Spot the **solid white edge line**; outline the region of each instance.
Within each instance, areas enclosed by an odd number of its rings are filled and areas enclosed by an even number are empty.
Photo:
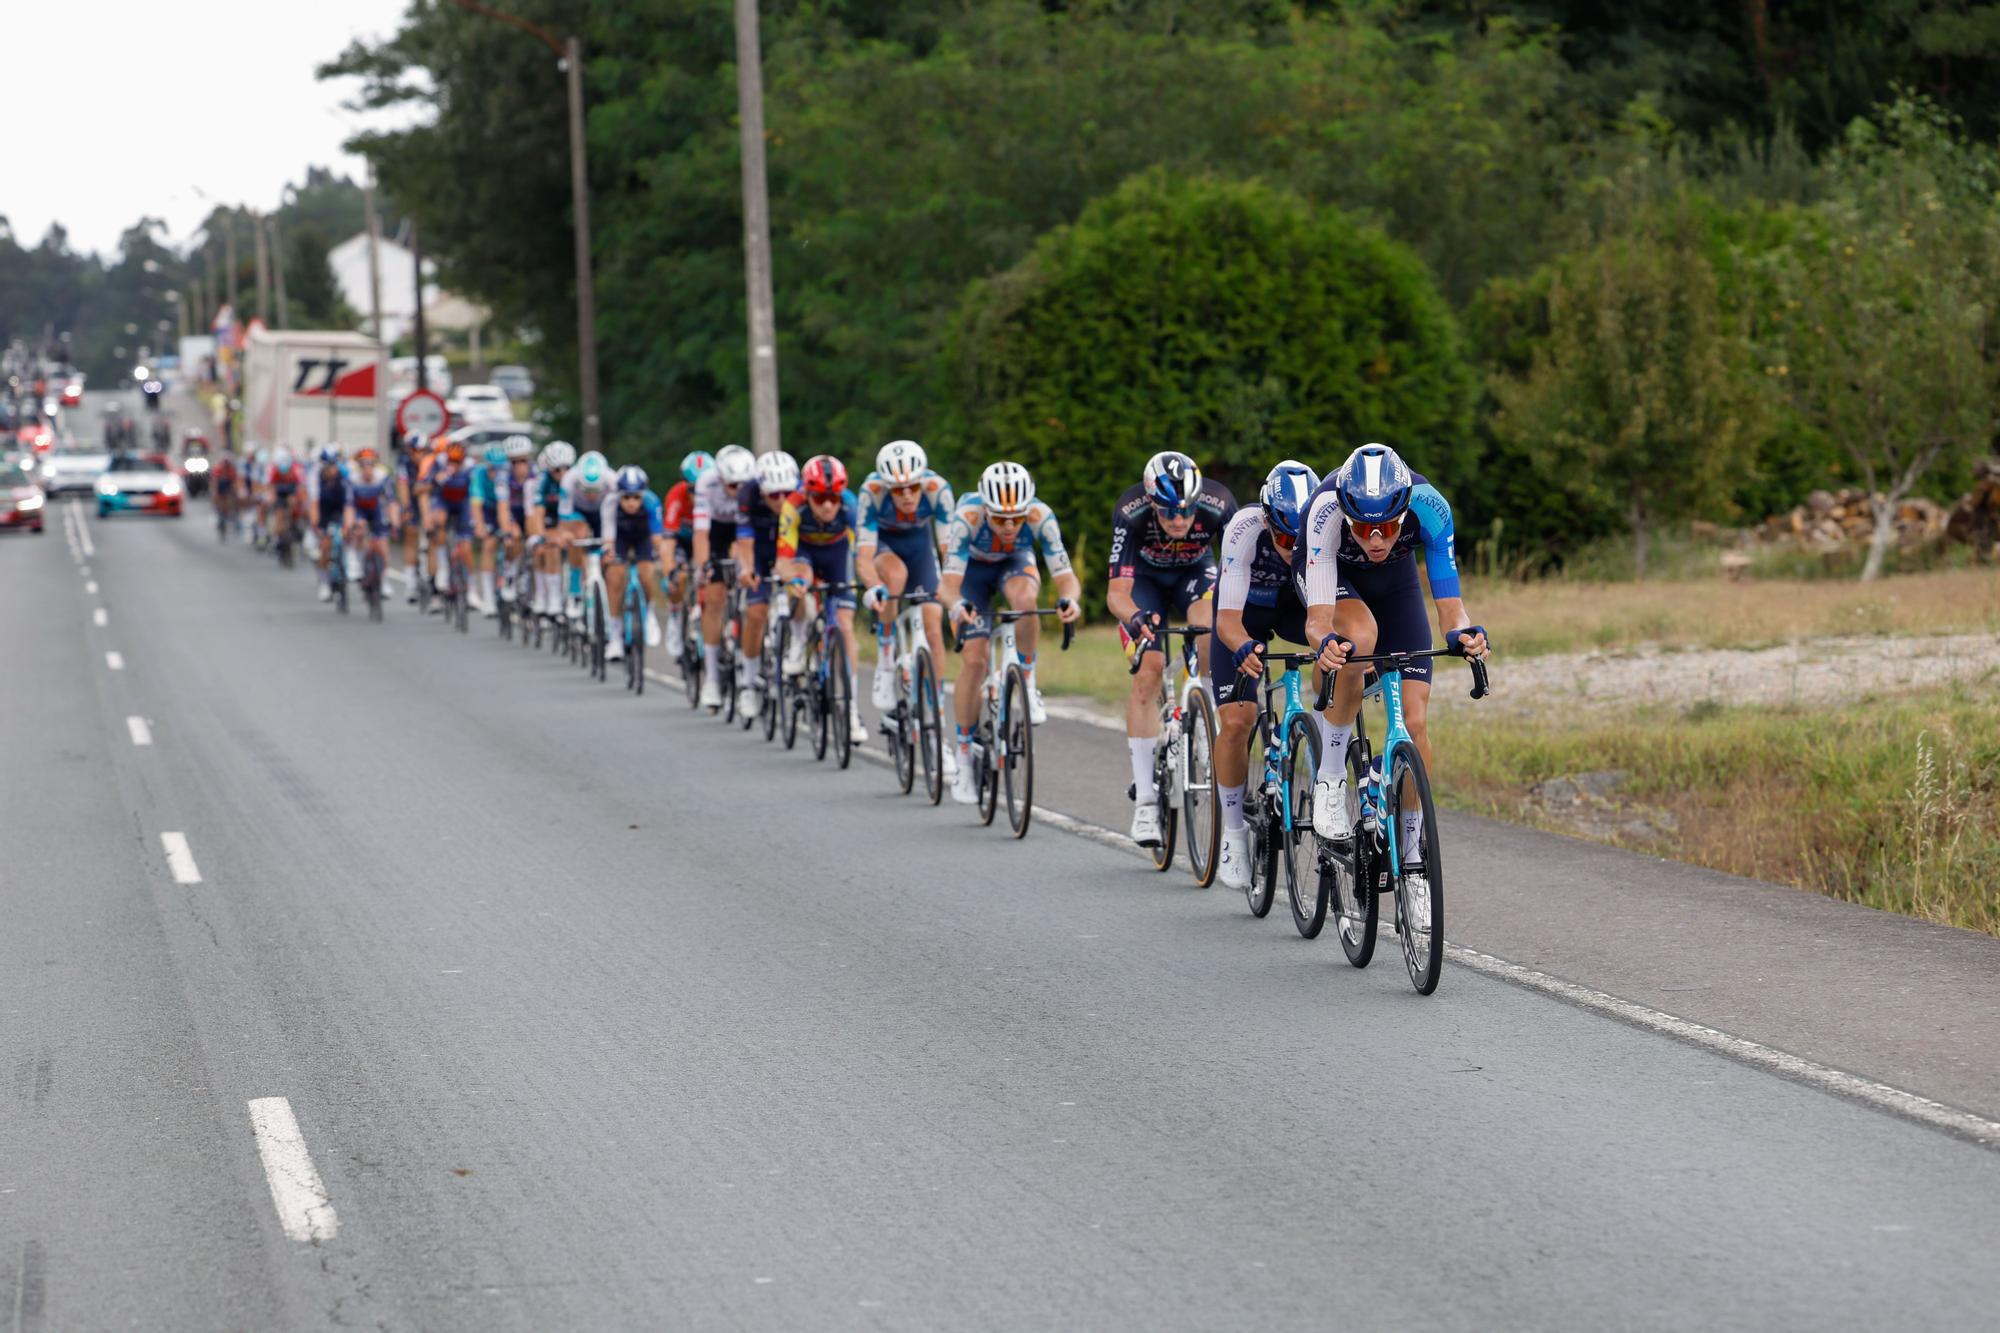
[[[125,665],[122,654],[116,651],[107,651],[105,655],[106,665],[109,670],[116,671],[123,670]]]
[[[163,832],[159,836],[174,880],[181,885],[202,883],[202,877],[195,862],[186,836],[180,832]]]
[[[93,608],[92,616],[94,624],[98,627],[104,627],[108,625],[108,612],[104,607]]]
[[[330,1240],[338,1233],[338,1218],[307,1149],[291,1106],[285,1097],[265,1097],[248,1100],[253,1131],[281,1228],[289,1239],[307,1243]]]
[[[1841,1070],[1447,941],[1445,951],[1452,961],[1472,971],[1688,1044],[1785,1078],[1992,1149],[2000,1149],[2000,1123],[1875,1080]],[[1037,805],[1032,807],[1034,818],[1062,831],[1150,861],[1150,854],[1116,831]],[[856,746],[855,755],[880,765],[893,766],[890,756]],[[646,676],[662,684],[679,685],[649,668]]]
[[[153,743],[150,727],[146,719],[135,714],[126,718],[132,743],[136,746],[149,746]]]

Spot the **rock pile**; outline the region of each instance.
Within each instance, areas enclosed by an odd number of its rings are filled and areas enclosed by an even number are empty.
[[[1823,553],[1868,546],[1874,530],[1874,503],[1869,493],[1855,487],[1833,492],[1818,489],[1790,511],[1770,517],[1751,531],[1763,543],[1790,543]],[[1905,551],[1933,543],[1945,535],[1949,516],[1944,507],[1924,497],[1911,497],[1897,507],[1895,522],[1897,547]]]
[[[1979,560],[2000,560],[2000,457],[1982,462],[1971,491],[1954,505],[1948,517],[1945,534],[1947,541],[1971,543]]]

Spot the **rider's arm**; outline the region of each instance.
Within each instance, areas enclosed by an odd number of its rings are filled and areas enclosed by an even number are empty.
[[[954,623],[961,619],[959,612],[963,579],[969,562],[973,537],[970,518],[965,512],[954,509],[944,550],[945,557],[940,579],[940,599],[948,610]]]
[[[1426,483],[1415,488],[1411,496],[1410,510],[1419,523],[1427,575],[1437,608],[1439,623],[1448,644],[1458,644],[1460,631],[1477,630],[1463,602],[1456,559],[1453,521],[1449,505],[1433,485]],[[1485,634],[1481,631],[1466,637],[1465,644],[1475,656],[1483,656],[1486,650]]]
[[[1313,645],[1318,645],[1334,632],[1334,619],[1339,586],[1338,553],[1343,532],[1343,523],[1336,493],[1329,491],[1315,498],[1305,518],[1306,565],[1307,636]],[[1346,654],[1337,641],[1323,651],[1321,666],[1334,665]]]
[[[797,496],[785,500],[779,514],[777,553],[780,560],[788,563],[797,560],[801,521],[800,502]]]
[[[948,549],[952,517],[955,512],[955,499],[949,483],[941,476],[934,473],[925,481],[926,493],[932,497],[937,517],[934,524],[934,538],[941,553]]]
[[[1232,653],[1249,640],[1243,614],[1250,590],[1251,574],[1264,524],[1260,512],[1252,515],[1240,515],[1225,528],[1221,545],[1220,568],[1216,592],[1216,617],[1214,631],[1217,639]]]
[[[1059,524],[1052,509],[1039,502],[1030,508],[1027,526],[1031,531],[1052,577],[1059,600],[1058,609],[1060,619],[1066,622],[1074,621],[1081,612],[1081,583],[1075,573],[1063,542]]]
[[[1107,567],[1109,578],[1106,599],[1107,608],[1115,619],[1122,624],[1129,622],[1140,610],[1131,595],[1136,573],[1127,552],[1137,537],[1125,512],[1126,506],[1121,502],[1114,511],[1112,528],[1108,548]]]

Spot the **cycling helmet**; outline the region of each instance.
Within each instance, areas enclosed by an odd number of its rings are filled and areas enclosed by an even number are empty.
[[[490,466],[497,467],[502,466],[506,463],[507,455],[505,449],[498,443],[488,444],[483,454],[484,462]]]
[[[330,443],[318,450],[317,459],[322,467],[334,466],[342,461],[342,451],[338,445]]]
[[[694,484],[702,474],[716,465],[714,456],[704,451],[697,450],[686,455],[680,463],[681,474],[687,483]]]
[[[274,467],[281,469],[289,468],[293,463],[293,456],[289,448],[281,445],[271,452],[271,462]]]
[[[1295,543],[1300,537],[1312,494],[1318,485],[1318,479],[1310,468],[1293,460],[1284,460],[1271,470],[1261,488],[1259,499],[1270,535]]]
[[[800,469],[795,459],[787,452],[781,450],[756,457],[756,478],[761,492],[768,497],[780,496],[796,491],[800,483]]]
[[[1034,484],[1028,470],[1017,462],[1001,461],[988,466],[981,475],[978,491],[989,513],[1002,517],[1023,516],[1034,501]]]
[[[518,434],[510,436],[503,442],[504,454],[509,459],[527,459],[534,453],[534,446],[531,437]]]
[[[886,444],[879,450],[876,460],[876,469],[881,478],[892,487],[908,486],[920,482],[928,469],[927,457],[921,445],[912,440],[898,440]]]
[[[846,469],[838,459],[828,455],[818,455],[808,460],[802,471],[802,486],[809,496],[816,498],[837,497],[846,490],[848,479]]]
[[[544,448],[540,456],[540,464],[545,470],[552,471],[569,468],[576,462],[576,452],[573,446],[563,441],[554,441]]]
[[[376,463],[379,459],[378,451],[372,446],[364,445],[356,452],[355,461],[360,464],[369,465]]]
[[[754,479],[758,468],[757,457],[741,445],[729,445],[718,451],[715,460],[721,481],[727,485],[742,485]]]
[[[594,491],[603,489],[607,482],[608,463],[601,454],[594,450],[581,455],[575,466],[579,484],[585,488]]]
[[[648,490],[649,480],[644,470],[637,466],[627,466],[619,469],[616,475],[616,489],[622,494],[631,494],[642,495]]]
[[[1365,523],[1385,523],[1398,519],[1408,508],[1413,483],[1410,471],[1392,449],[1372,442],[1355,450],[1337,472],[1335,486],[1340,508],[1350,521]]]
[[[451,462],[456,463],[464,460],[468,451],[463,441],[452,440],[445,443],[444,450],[446,458]]]
[[[1143,480],[1146,497],[1153,505],[1181,516],[1190,513],[1201,491],[1202,476],[1192,457],[1178,451],[1163,451],[1153,455],[1145,466]]]

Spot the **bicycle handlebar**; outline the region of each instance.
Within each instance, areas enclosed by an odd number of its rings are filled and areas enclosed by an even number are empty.
[[[1153,630],[1153,638],[1170,640],[1177,635],[1184,637],[1183,653],[1192,671],[1195,652],[1195,640],[1201,636],[1211,634],[1213,629],[1205,626],[1185,625],[1176,627],[1164,627]],[[1134,654],[1128,669],[1128,675],[1137,675],[1144,655],[1143,649]]]
[[[1367,656],[1350,656],[1344,665],[1365,665],[1379,663],[1392,663],[1396,669],[1409,662],[1451,656],[1464,656],[1463,650],[1454,646],[1426,651],[1379,654]],[[1490,680],[1487,666],[1483,659],[1469,659],[1474,679],[1470,697],[1475,700],[1484,698],[1490,691]],[[1329,673],[1322,681],[1315,698],[1314,711],[1323,711],[1328,705],[1337,673]]]
[[[1012,610],[989,613],[995,623],[1012,623],[1028,617],[1043,617],[1060,614],[1058,610],[1051,608],[1039,608],[1028,610]],[[1076,621],[1063,623],[1062,651],[1068,651],[1073,641]],[[966,626],[961,626],[954,633],[954,651],[962,651],[965,641]]]

